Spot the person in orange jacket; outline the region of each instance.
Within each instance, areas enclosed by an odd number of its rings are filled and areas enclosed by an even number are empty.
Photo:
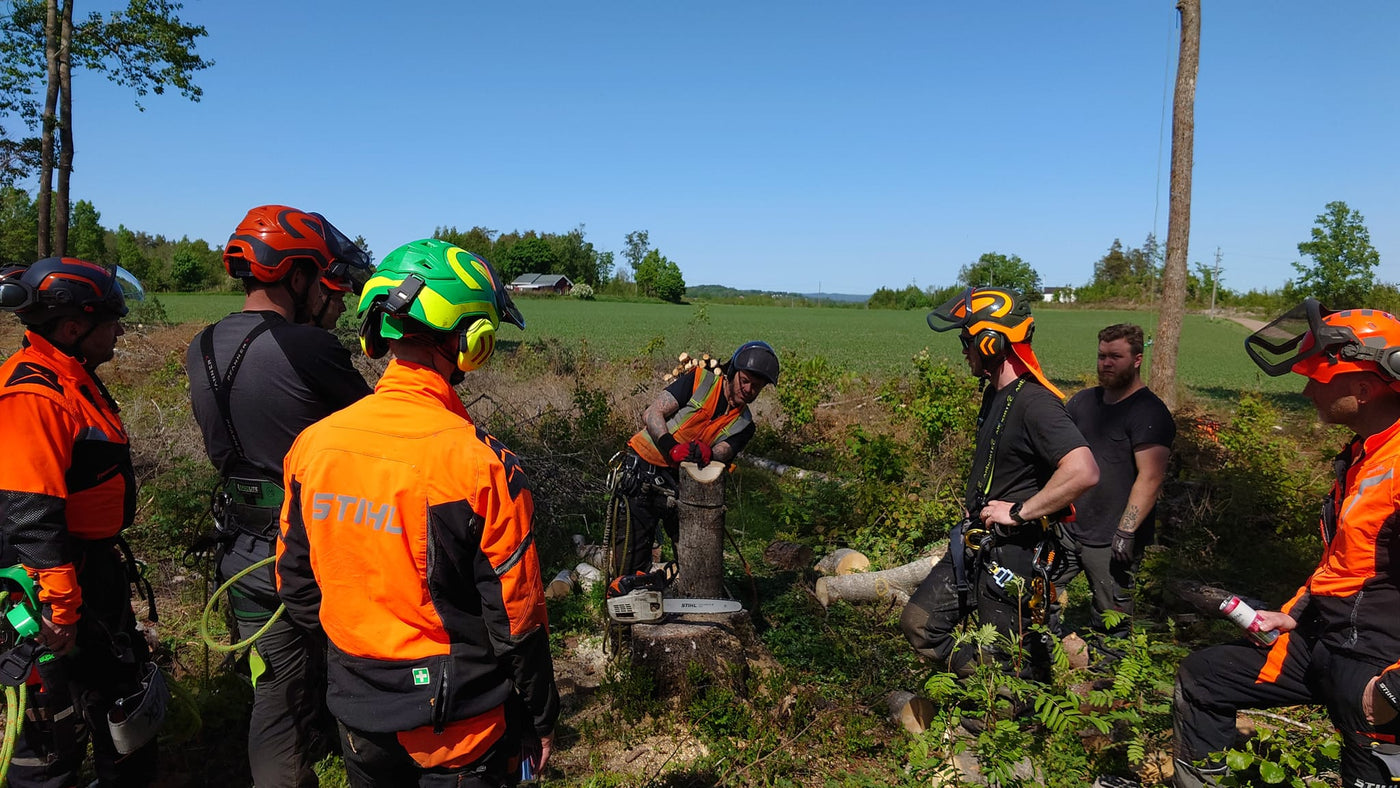
[[[1331,312],[1311,298],[1246,339],[1246,351],[1259,367],[1274,377],[1291,371],[1308,378],[1302,394],[1313,402],[1322,423],[1344,425],[1356,434],[1335,460],[1336,482],[1324,502],[1320,526],[1324,547],[1317,568],[1293,597],[1277,611],[1258,611],[1258,629],[1278,635],[1267,647],[1246,640],[1207,648],[1190,655],[1178,668],[1175,705],[1175,784],[1183,788],[1216,785],[1229,770],[1219,754],[1234,743],[1236,710],[1323,702],[1342,736],[1341,778],[1347,788],[1389,785],[1400,779],[1400,720],[1395,719],[1400,703],[1400,618],[1394,613],[1400,601],[1396,560],[1400,555],[1400,484],[1395,477],[1400,458],[1400,320],[1380,310],[1360,309]]]
[[[423,239],[390,252],[365,286],[359,307],[362,345],[370,357],[394,355],[372,395],[310,426],[298,437],[284,463],[285,498],[276,566],[279,592],[292,619],[305,628],[324,632],[329,643],[329,706],[340,725],[347,774],[353,786],[450,785],[483,788],[514,784],[521,756],[542,770],[549,759],[559,704],[550,653],[543,583],[532,526],[533,499],[518,458],[473,422],[452,386],[491,358],[499,323],[525,324],[488,262],[444,241]]]
[[[777,385],[781,366],[776,352],[764,341],[750,341],[739,347],[718,373],[702,366],[683,374],[664,389],[642,415],[643,428],[633,435],[621,457],[615,493],[623,497],[627,510],[626,522],[612,534],[611,576],[627,576],[650,569],[658,525],[664,528],[673,543],[678,539],[678,510],[666,498],[678,489],[677,469],[682,461],[692,461],[703,467],[711,461],[731,463],[755,433],[755,426],[748,407],[767,385]]]
[[[29,688],[33,711],[18,741],[9,775],[10,784],[19,787],[76,785],[89,731],[99,785],[149,784],[156,775],[157,751],[154,735],[127,755],[118,753],[106,716],[115,703],[139,694],[150,656],[145,639],[137,632],[131,602],[129,551],[120,535],[134,517],[136,488],[128,438],[115,402],[95,371],[113,358],[128,307],[116,272],[80,259],[51,257],[27,266],[0,270],[0,309],[14,312],[26,327],[22,348],[0,366],[0,421],[6,431],[6,470],[0,491],[0,564],[22,564],[38,581],[42,615],[40,638],[68,674],[68,687]]]

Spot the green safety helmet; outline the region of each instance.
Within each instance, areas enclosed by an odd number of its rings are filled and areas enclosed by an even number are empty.
[[[443,240],[423,239],[400,246],[385,257],[363,287],[356,315],[361,319],[360,333],[361,345],[367,355],[376,359],[388,353],[388,340],[423,334],[457,334],[459,338],[457,368],[463,372],[479,368],[494,352],[494,333],[502,321],[524,328],[525,322],[497,273],[487,260]]]

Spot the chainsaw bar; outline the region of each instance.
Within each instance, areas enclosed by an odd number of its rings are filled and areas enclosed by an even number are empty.
[[[708,614],[740,612],[743,606],[735,600],[681,598],[664,598],[659,590],[639,589],[629,593],[607,599],[607,609],[609,617],[621,623],[649,623],[657,621],[667,614]]]

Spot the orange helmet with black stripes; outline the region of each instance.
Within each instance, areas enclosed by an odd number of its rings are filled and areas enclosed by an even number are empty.
[[[24,267],[9,267],[0,272],[0,309],[14,312],[26,326],[40,326],[62,317],[90,316],[100,320],[123,318],[128,312],[122,288],[115,272],[100,265],[79,259],[66,257],[49,257]]]
[[[929,312],[926,319],[929,327],[938,332],[959,329],[965,347],[972,347],[987,360],[1003,356],[1011,343],[1029,342],[1034,330],[1034,323],[1029,304],[1017,293],[1008,289],[992,287],[968,287],[952,299]]]
[[[368,255],[320,214],[280,205],[264,205],[251,209],[237,227],[225,246],[222,260],[226,270],[231,277],[274,283],[286,278],[298,262],[310,263],[321,280],[332,290],[359,293],[372,268]]]
[[[1393,388],[1400,389],[1400,320],[1385,311],[1369,309],[1328,310],[1311,297],[1304,302],[1254,333],[1245,340],[1247,353],[1263,371],[1274,377],[1291,371],[1321,383],[1330,382],[1335,375],[1351,372],[1377,373],[1390,382]]]

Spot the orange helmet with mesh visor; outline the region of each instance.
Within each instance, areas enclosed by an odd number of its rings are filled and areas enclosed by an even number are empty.
[[[1338,374],[1357,372],[1378,374],[1400,391],[1400,321],[1387,312],[1370,309],[1328,310],[1311,297],[1245,339],[1246,354],[1269,376],[1278,376],[1291,371],[1321,383],[1328,383]]]
[[[960,329],[968,336],[974,337],[982,331],[992,331],[1003,335],[1011,342],[1029,342],[1034,329],[1034,323],[1029,304],[1013,291],[996,287],[965,288],[958,296],[928,312],[927,324],[937,332]]]
[[[369,256],[321,215],[282,205],[266,205],[252,208],[237,227],[225,246],[222,260],[229,275],[236,278],[251,279],[270,284],[283,280],[298,262],[310,262],[323,283],[332,290],[358,293],[372,271]]]

